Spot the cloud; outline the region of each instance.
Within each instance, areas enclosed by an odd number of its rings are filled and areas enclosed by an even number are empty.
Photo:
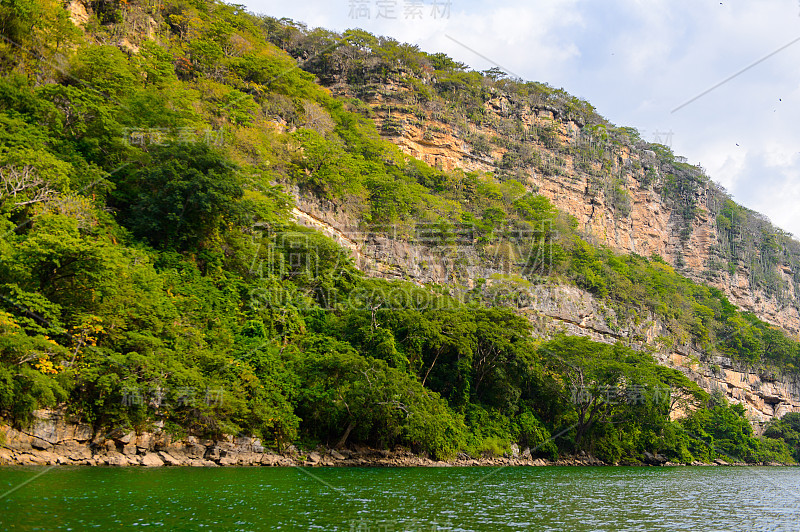
[[[796,207],[800,202],[800,153],[788,155],[784,153],[776,154],[759,152],[746,155],[734,172],[738,196],[745,198],[744,205],[765,215],[776,225],[796,235],[800,235],[800,211]]]

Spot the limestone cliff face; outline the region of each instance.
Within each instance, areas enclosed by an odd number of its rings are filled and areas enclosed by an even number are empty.
[[[683,218],[680,205],[667,200],[661,192],[667,184],[666,170],[653,151],[617,143],[606,155],[610,164],[602,168],[599,161],[588,161],[576,155],[578,145],[593,141],[582,132],[583,125],[562,116],[555,109],[530,107],[522,110],[514,109],[518,130],[512,138],[520,139],[536,157],[536,162],[517,168],[517,178],[526,180],[531,189],[547,197],[561,210],[575,217],[584,233],[592,241],[626,253],[636,253],[644,256],[659,255],[685,276],[721,289],[736,305],[795,335],[800,334],[800,302],[791,264],[780,264],[771,268],[778,277],[774,290],[765,290],[754,281],[750,266],[742,261],[730,263],[721,251],[726,243],[718,229],[717,216],[725,196],[722,190],[707,179],[685,199],[693,204],[694,213],[690,220]],[[454,123],[441,111],[441,103],[431,102],[408,105],[410,90],[400,82],[388,82],[369,93],[367,100],[378,128],[406,154],[443,169],[460,168],[469,171],[497,172],[508,149],[499,146],[508,135],[499,125],[507,121],[512,103],[500,93],[484,104],[486,118],[481,126],[470,122]],[[495,139],[477,154],[471,138]],[[351,95],[348,85],[338,85],[333,92]],[[606,184],[612,179],[618,190],[612,193]],[[550,138],[528,133],[550,132]]]

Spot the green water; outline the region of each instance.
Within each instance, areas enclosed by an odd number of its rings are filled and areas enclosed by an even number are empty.
[[[98,468],[76,467],[38,468],[0,467],[0,529],[17,530],[343,530],[348,531],[463,530],[800,530],[800,468],[410,468],[406,469],[296,468]]]

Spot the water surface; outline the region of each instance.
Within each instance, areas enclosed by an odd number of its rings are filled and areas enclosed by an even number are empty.
[[[28,480],[27,484],[0,499],[0,529],[19,530],[269,530],[334,530],[355,531],[448,530],[567,530],[584,531],[629,530],[800,530],[800,468],[645,468],[627,467],[609,468],[531,467],[501,468],[179,468],[1,467],[0,472],[0,495]]]

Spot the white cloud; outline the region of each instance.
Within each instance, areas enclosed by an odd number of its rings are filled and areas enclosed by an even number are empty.
[[[800,199],[800,152],[788,156],[784,153],[757,153],[745,159],[740,171],[742,179],[738,183],[737,187],[742,195],[748,198],[748,206],[766,215],[777,225],[791,232],[796,235],[800,235],[798,231],[792,228],[800,227],[800,212],[796,207]]]

